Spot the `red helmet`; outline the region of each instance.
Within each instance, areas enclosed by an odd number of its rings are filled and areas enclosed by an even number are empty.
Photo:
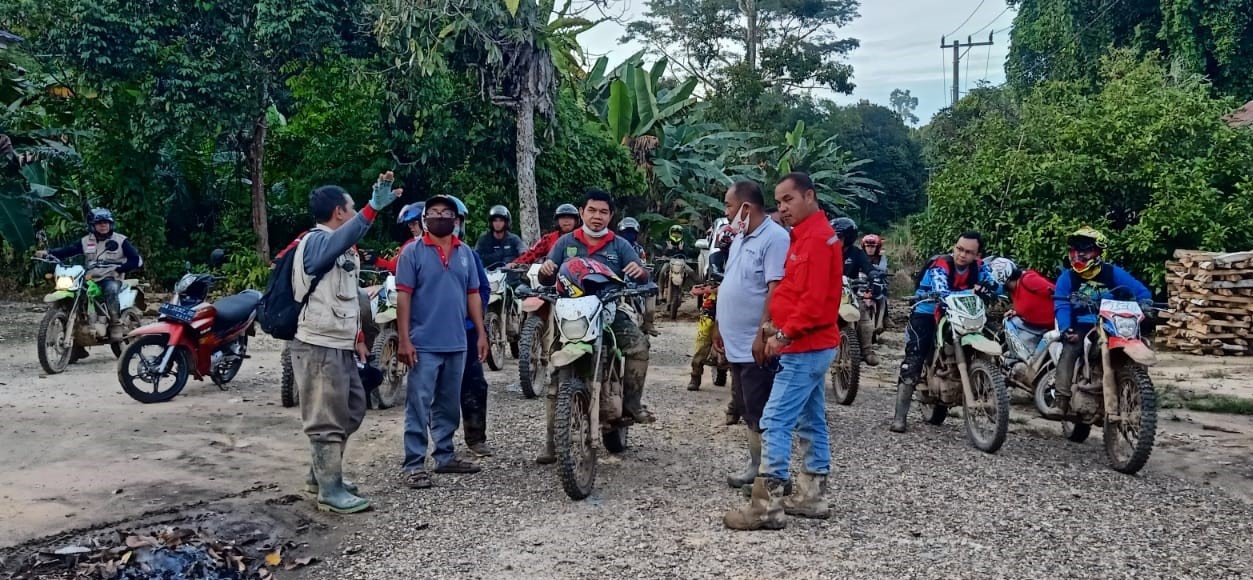
[[[586,258],[574,258],[564,262],[558,273],[556,289],[559,293],[573,298],[577,298],[585,295],[594,294],[604,286],[614,284],[624,284],[623,280],[619,277],[607,266],[600,262]]]
[[[873,234],[869,234],[864,236],[862,240],[863,249],[870,247],[882,247],[882,241],[880,236]]]

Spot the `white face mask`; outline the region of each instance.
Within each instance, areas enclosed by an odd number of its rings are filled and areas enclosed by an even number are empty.
[[[610,231],[607,227],[602,229],[598,231],[593,230],[586,224],[582,225],[582,229],[587,236],[598,239],[604,237]]]
[[[743,203],[735,218],[729,223],[738,236],[738,234],[742,234],[747,230],[749,223],[749,218],[748,203]]]

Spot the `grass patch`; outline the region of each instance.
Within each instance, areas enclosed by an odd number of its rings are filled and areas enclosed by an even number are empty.
[[[1159,409],[1182,409],[1200,412],[1237,415],[1253,415],[1253,399],[1244,398],[1225,394],[1199,394],[1183,390],[1174,385],[1166,384],[1157,386],[1158,404]]]

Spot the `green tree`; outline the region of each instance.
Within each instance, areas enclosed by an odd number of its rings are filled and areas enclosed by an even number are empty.
[[[916,132],[908,128],[897,113],[883,106],[870,103],[864,100],[854,105],[841,107],[825,102],[826,115],[822,122],[814,127],[816,135],[828,134],[833,135],[842,148],[870,161],[859,168],[866,176],[879,184],[875,203],[865,203],[853,214],[862,222],[863,230],[875,228],[884,229],[890,224],[923,209],[926,203],[925,189],[926,170],[922,157],[922,146]]]
[[[1235,100],[1210,98],[1211,86],[1199,76],[1173,76],[1157,57],[1140,60],[1126,50],[1108,57],[1102,65],[1099,92],[1089,93],[1084,83],[1052,81],[1038,85],[1013,117],[989,113],[957,128],[955,138],[969,145],[947,149],[948,159],[929,185],[930,204],[914,228],[924,249],[935,251],[947,246],[960,230],[974,228],[986,234],[992,252],[1013,255],[1025,264],[1055,274],[1068,233],[1085,223],[1104,230],[1111,239],[1109,257],[1163,287],[1165,261],[1175,249],[1235,250],[1253,247],[1253,179],[1247,169],[1253,165],[1253,132],[1228,127],[1221,118],[1235,106]]]
[[[910,125],[915,125],[919,122],[919,118],[914,114],[919,102],[917,98],[912,96],[910,90],[894,89],[890,95],[890,104],[892,109],[902,120]]]

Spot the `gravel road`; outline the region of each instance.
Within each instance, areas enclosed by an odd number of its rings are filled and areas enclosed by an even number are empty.
[[[727,508],[744,500],[723,481],[741,459],[744,428],[721,425],[727,390],[710,386],[695,394],[682,389],[693,324],[666,324],[655,341],[647,402],[661,417],[656,425],[631,431],[631,451],[601,460],[595,496],[575,503],[562,493],[553,469],[531,462],[541,442],[542,404],[493,388],[490,439],[498,454],[483,461],[484,472],[469,476],[437,476],[435,489],[417,491],[404,488],[395,472],[401,456],[395,437],[400,419],[385,419],[375,426],[374,457],[359,469],[377,509],[373,515],[346,519],[340,554],[306,571],[307,578],[715,578],[791,577],[958,578],[972,577],[1209,578],[1253,576],[1253,509],[1223,492],[1150,469],[1134,478],[1107,469],[1098,436],[1081,446],[1015,424],[1006,446],[994,456],[969,448],[957,419],[937,428],[914,421],[908,435],[889,434],[890,378],[896,359],[865,378],[863,393],[851,407],[828,407],[834,465],[831,480],[833,517],[826,521],[791,519],[785,531],[747,533],[724,530],[720,518]],[[503,383],[502,374],[492,373],[488,380]]]

